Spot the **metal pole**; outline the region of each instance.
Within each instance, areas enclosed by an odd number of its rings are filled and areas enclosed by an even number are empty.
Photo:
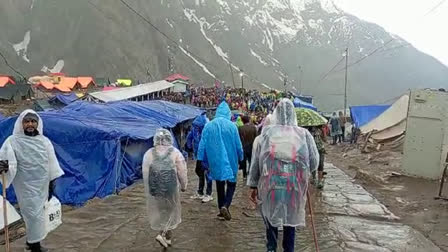
[[[346,48],[345,53],[346,60],[345,71],[345,76],[344,97],[344,118],[348,117],[347,116],[346,114],[347,112],[347,91],[348,73],[348,64],[349,50],[350,49]]]
[[[284,77],[284,88],[285,96],[287,91],[286,85],[287,87],[287,79],[288,78]]]
[[[241,86],[243,90],[244,88],[244,74],[241,74]]]
[[[232,78],[233,86],[235,89],[236,87],[234,76],[232,65],[233,64],[229,63],[230,70]]]

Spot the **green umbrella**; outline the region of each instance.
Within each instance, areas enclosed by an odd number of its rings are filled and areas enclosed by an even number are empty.
[[[296,108],[295,110],[297,117],[298,125],[302,127],[320,126],[323,125],[327,124],[328,120],[326,119],[317,112],[313,110],[305,108]]]

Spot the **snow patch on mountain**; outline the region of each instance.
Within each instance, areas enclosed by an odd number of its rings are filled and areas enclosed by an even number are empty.
[[[211,26],[204,17],[198,18],[195,13],[195,10],[188,9],[184,9],[184,13],[188,19],[192,22],[199,24],[200,30],[205,39],[209,42],[210,45],[212,45],[216,52],[225,62],[229,63],[228,56],[228,55],[220,46],[216,45],[212,39],[208,36],[207,35],[205,29],[209,29]]]
[[[203,69],[203,71],[212,77],[216,79],[216,76],[212,73],[211,72],[207,67],[193,56],[186,50],[183,47],[179,46],[179,47],[183,53],[193,60],[193,61]]]
[[[259,60],[259,62],[266,66],[270,65],[265,61],[264,62],[263,58],[254,51],[251,49],[250,50],[251,54]]]
[[[30,61],[27,55],[28,46],[31,40],[30,31],[27,31],[24,36],[24,38],[22,41],[12,45],[18,56],[21,56],[23,60],[29,63],[30,63]]]
[[[166,21],[171,28],[174,28],[173,24],[172,24],[168,18],[166,18]]]
[[[49,73],[58,73],[62,72],[62,68],[63,69],[65,64],[64,60],[58,60],[55,65],[51,69],[44,65],[41,70],[42,72]]]
[[[223,11],[229,15],[231,15],[231,13],[232,15],[231,10],[228,4],[225,0],[216,0],[216,1],[220,6]]]

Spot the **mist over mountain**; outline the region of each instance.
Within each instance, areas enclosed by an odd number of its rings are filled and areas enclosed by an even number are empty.
[[[0,4],[0,50],[12,65],[27,76],[37,75],[43,72],[63,72],[69,75],[87,75],[112,78],[127,77],[142,81],[161,79],[173,72],[179,72],[192,77],[193,82],[205,85],[213,85],[215,78],[224,81],[226,85],[233,85],[230,65],[233,69],[235,84],[240,87],[239,69],[243,69],[246,75],[244,81],[245,87],[262,89],[269,87],[284,90],[284,76],[288,79],[287,89],[302,89],[303,93],[315,96],[316,103],[323,111],[343,107],[344,64],[343,56],[345,48],[349,48],[349,105],[383,102],[412,88],[421,87],[448,87],[448,68],[434,58],[417,50],[399,37],[386,31],[380,26],[366,22],[341,10],[330,0],[123,0],[143,17],[138,16],[120,0],[2,0]],[[0,62],[0,74],[14,74],[5,64]],[[340,61],[332,73],[323,78],[330,69]],[[159,31],[146,22],[143,18],[151,22]]]

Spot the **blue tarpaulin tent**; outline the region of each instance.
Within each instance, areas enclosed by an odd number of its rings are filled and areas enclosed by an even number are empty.
[[[317,111],[317,109],[313,104],[306,102],[302,100],[297,97],[295,97],[293,102],[295,107],[298,108],[306,108],[311,109]]]
[[[354,106],[350,107],[350,112],[352,120],[357,128],[359,128],[377,117],[390,107],[390,105],[369,105],[365,106]]]
[[[65,173],[63,177],[56,180],[56,195],[63,204],[80,205],[93,198],[106,196],[115,193],[128,186],[141,177],[141,167],[143,155],[152,145],[152,138],[156,129],[162,127],[171,128],[180,123],[194,118],[204,112],[200,109],[195,107],[161,101],[141,102],[120,102],[108,104],[95,104],[78,101],[61,110],[40,113],[44,123],[44,134],[53,142],[58,160]],[[0,143],[3,143],[6,138],[11,135],[16,118],[9,118],[0,122]],[[16,202],[12,187],[8,191],[8,197],[11,201]]]
[[[75,93],[71,93],[69,94],[58,94],[51,98],[49,100],[50,103],[59,103],[65,105],[67,105],[79,99],[78,98]]]

